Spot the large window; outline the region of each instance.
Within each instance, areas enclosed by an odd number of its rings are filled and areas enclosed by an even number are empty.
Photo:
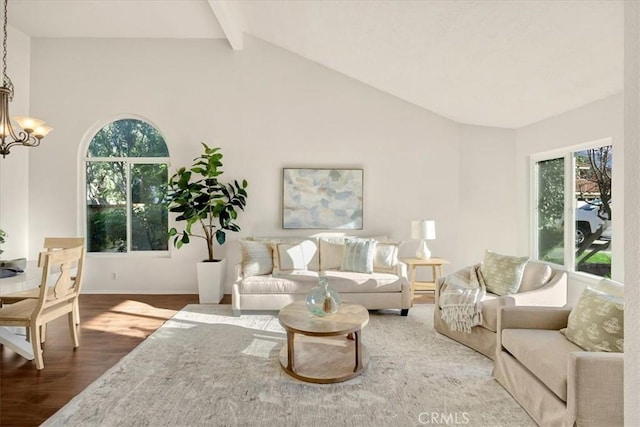
[[[86,222],[88,246],[88,252],[113,252],[168,251],[168,210],[164,199],[168,177],[168,152],[166,144],[160,132],[154,127],[143,121],[135,119],[122,119],[110,123],[100,129],[91,140],[85,157],[86,209]]]
[[[535,202],[534,229],[534,253],[538,259],[563,265],[573,271],[580,271],[604,277],[611,277],[611,265],[612,261],[611,244],[612,202],[611,192],[613,157],[613,145],[600,145],[581,149],[573,150],[564,154],[542,157],[534,161],[534,198]]]

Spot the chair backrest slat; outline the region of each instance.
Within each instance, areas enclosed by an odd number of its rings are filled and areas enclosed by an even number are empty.
[[[79,246],[84,246],[86,240],[82,237],[45,237],[43,247],[48,250],[73,248]]]
[[[78,297],[82,280],[82,272],[85,254],[85,250],[84,246],[79,246],[73,248],[42,252],[39,255],[38,265],[42,270],[42,275],[38,305],[35,311],[34,315],[38,314],[45,308],[56,304],[62,301],[71,300]],[[52,287],[47,286],[50,275],[57,275],[55,283]],[[75,277],[72,277],[72,269],[76,267]]]

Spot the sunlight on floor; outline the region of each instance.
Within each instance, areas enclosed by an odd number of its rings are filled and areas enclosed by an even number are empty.
[[[159,326],[159,323],[172,318],[178,312],[175,310],[163,309],[155,307],[149,304],[133,300],[126,300],[112,307],[107,311],[88,319],[81,319],[81,325],[83,329],[95,331],[114,333],[125,336],[136,337],[145,337]],[[114,331],[113,313],[123,315],[121,320],[116,321],[123,326]]]
[[[269,339],[264,339],[256,337],[252,342],[241,352],[246,355],[268,359],[271,353],[275,347],[281,345],[281,343],[274,341],[274,337],[266,337]]]

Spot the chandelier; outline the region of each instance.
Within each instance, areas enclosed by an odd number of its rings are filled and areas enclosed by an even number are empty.
[[[19,117],[17,116],[13,118],[21,128],[15,131],[11,123],[9,113],[9,103],[13,98],[14,90],[13,85],[10,79],[7,75],[7,6],[8,0],[4,0],[4,6],[3,37],[2,41],[3,53],[2,59],[3,65],[3,76],[2,85],[0,88],[0,154],[4,157],[10,153],[10,149],[14,146],[19,145],[30,147],[35,147],[39,145],[41,141],[53,128],[44,125],[44,121],[29,117]]]

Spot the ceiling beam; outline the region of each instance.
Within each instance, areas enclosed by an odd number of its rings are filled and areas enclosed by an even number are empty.
[[[232,14],[226,2],[219,0],[208,0],[209,5],[217,19],[227,39],[233,50],[242,50],[243,46],[243,33],[236,20],[233,19]]]

